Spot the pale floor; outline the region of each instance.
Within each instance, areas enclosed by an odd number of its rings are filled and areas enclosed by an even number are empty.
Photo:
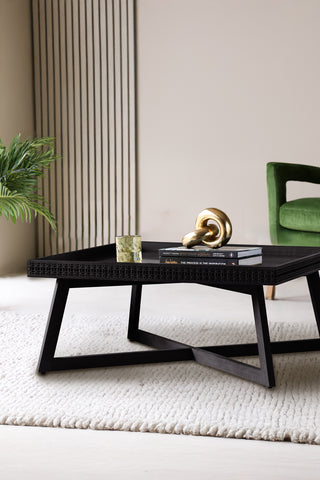
[[[298,445],[287,442],[271,442],[157,434],[26,427],[0,426],[0,478],[5,480],[18,479],[107,479],[139,479],[143,478],[160,479],[213,479],[266,479],[315,480],[320,478],[320,446]],[[251,311],[248,296],[192,285],[175,285],[171,286],[150,286],[145,289],[142,306],[143,313],[154,312],[160,307],[162,312],[182,314],[193,309],[207,312],[221,304],[236,313]],[[28,279],[24,276],[0,277],[0,310],[48,312],[54,285],[54,279]],[[301,279],[279,287],[276,301],[267,303],[269,320],[312,321],[312,311],[307,295],[306,282]],[[66,312],[88,312],[100,314],[106,311],[116,311],[120,306],[129,305],[129,287],[73,290]]]

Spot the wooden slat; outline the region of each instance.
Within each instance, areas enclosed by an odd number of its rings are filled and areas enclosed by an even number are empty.
[[[32,12],[33,22],[32,26],[33,30],[33,37],[34,75],[35,108],[35,126],[37,135],[42,135],[42,113],[41,90],[41,53],[40,30],[40,9],[39,0],[33,0],[32,7]],[[40,257],[44,254],[43,229],[43,223],[42,219],[38,219],[37,224],[37,253]],[[40,194],[42,194],[43,188],[43,182],[41,178],[38,183],[38,189]]]
[[[58,221],[58,231],[57,236],[40,217],[38,221],[37,241],[39,256],[114,242],[115,235],[136,233],[136,152],[135,125],[136,121],[135,100],[135,11],[134,0],[33,0],[33,22],[36,130],[36,136],[52,136],[56,138],[56,151],[61,157],[40,183],[39,191],[43,193]]]

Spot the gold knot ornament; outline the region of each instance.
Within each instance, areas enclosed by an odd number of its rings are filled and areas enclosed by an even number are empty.
[[[212,248],[218,248],[228,243],[232,234],[232,225],[228,216],[221,210],[214,208],[208,208],[202,211],[201,211],[196,220],[194,231],[187,234],[182,238],[182,242],[185,247],[191,247],[202,243]]]

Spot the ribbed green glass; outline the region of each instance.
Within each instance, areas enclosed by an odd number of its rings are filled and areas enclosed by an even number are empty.
[[[127,235],[123,236],[116,236],[116,244],[117,262],[140,263],[142,262],[141,237],[142,236],[136,235]]]

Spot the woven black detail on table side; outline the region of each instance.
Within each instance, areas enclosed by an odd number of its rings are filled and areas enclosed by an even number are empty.
[[[114,244],[71,252],[36,259],[28,261],[28,277],[39,277],[77,279],[151,283],[175,283],[244,284],[252,284],[261,285],[278,284],[311,273],[320,269],[320,249],[311,247],[289,247],[263,246],[263,261],[262,265],[242,266],[173,265],[159,264],[158,249],[177,245],[177,243],[160,242],[143,242],[143,264],[117,263]]]

